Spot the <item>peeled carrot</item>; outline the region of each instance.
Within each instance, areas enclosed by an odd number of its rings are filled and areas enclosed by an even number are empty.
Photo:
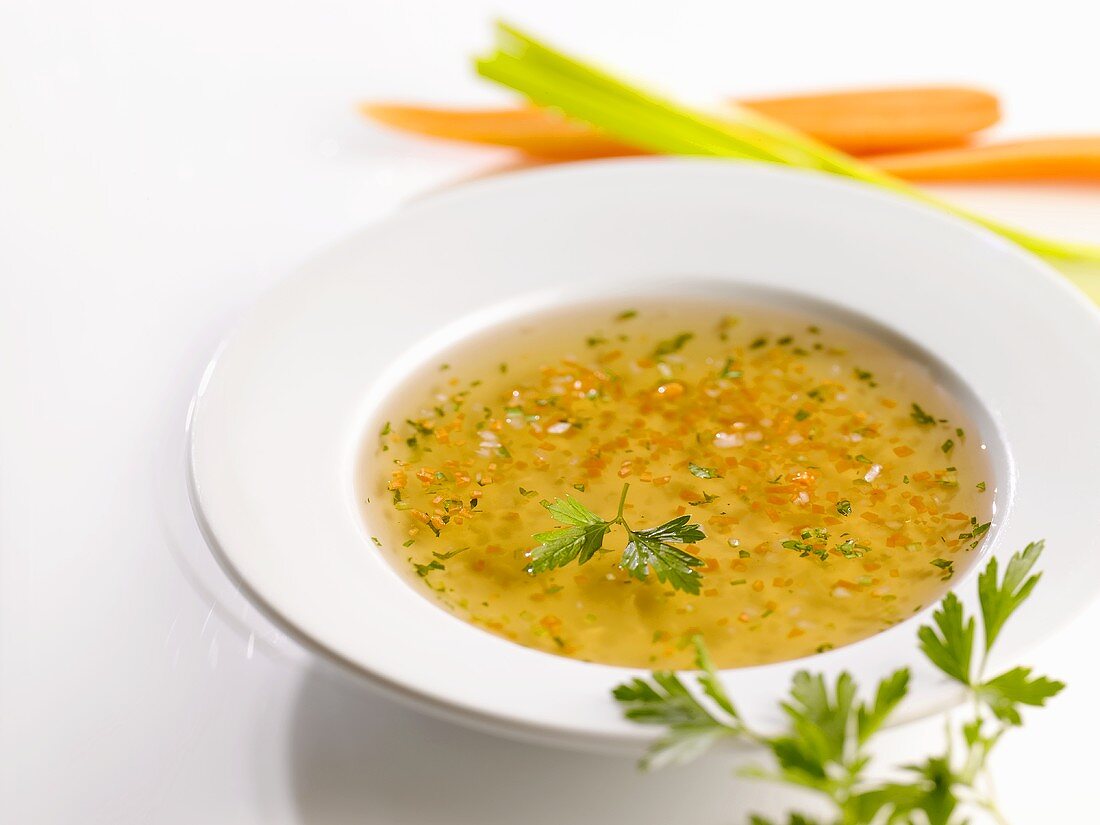
[[[1100,180],[1100,137],[1077,137],[1073,138],[1043,138],[942,150],[875,156],[867,159],[880,169],[910,180],[968,181],[985,180]]]
[[[517,148],[529,154],[549,159],[576,159],[638,154],[638,150],[599,132],[588,125],[559,116],[552,112],[534,107],[486,109],[452,109],[380,104],[364,104],[361,109],[368,117],[399,130],[448,139]]]
[[[950,145],[963,142],[976,132],[996,122],[999,116],[997,98],[978,90],[950,87],[912,87],[889,90],[859,91],[779,98],[762,98],[743,101],[739,104],[781,121],[848,152],[903,151],[919,147]],[[640,151],[589,127],[540,108],[455,109],[364,103],[362,112],[375,120],[401,130],[448,139],[513,147],[543,158],[570,159],[636,154]]]
[[[963,143],[979,131],[996,123],[1000,117],[998,98],[984,91],[963,87],[905,87],[899,88],[742,100],[741,105],[806,132],[822,141],[854,154],[907,151],[922,148]]]

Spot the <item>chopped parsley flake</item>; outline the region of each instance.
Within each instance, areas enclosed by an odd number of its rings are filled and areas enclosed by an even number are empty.
[[[701,500],[687,502],[692,506],[700,506],[709,504],[718,499],[719,495],[713,495],[704,491],[704,498]]]
[[[740,370],[735,370],[731,368],[735,362],[732,358],[727,358],[722,368],[719,373],[719,378],[734,379],[741,378],[744,373]]]
[[[438,560],[434,559],[426,564],[413,564],[417,575],[423,578],[427,576],[432,570],[445,570],[445,566]]]
[[[721,477],[716,468],[705,467],[689,462],[688,468],[691,474],[696,477],[702,479],[713,479]]]
[[[936,418],[925,411],[914,401],[911,405],[911,418],[917,423],[924,426],[933,425],[937,422]]]
[[[857,367],[854,370],[854,374],[857,379],[866,383],[872,387],[877,387],[878,385],[874,378],[873,373]]]
[[[681,350],[690,340],[694,338],[694,334],[689,332],[683,332],[670,339],[664,340],[658,343],[653,352],[653,357],[659,359],[667,355],[675,353]]]
[[[839,544],[834,548],[845,558],[850,559],[859,558],[863,556],[865,552],[869,550],[867,546],[857,543],[855,539],[850,538]]]
[[[941,576],[942,580],[948,580],[953,576],[954,572],[953,561],[941,558],[937,558],[931,561],[932,565],[944,571],[943,575]]]

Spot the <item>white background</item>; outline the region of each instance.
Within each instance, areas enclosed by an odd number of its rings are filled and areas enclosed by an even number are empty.
[[[508,162],[508,154],[412,140],[378,131],[355,115],[355,102],[369,97],[481,103],[506,97],[471,75],[468,56],[486,45],[490,16],[502,13],[560,43],[690,98],[899,82],[966,82],[990,87],[1007,98],[1004,134],[1099,131],[1097,15],[1077,0],[1011,4],[976,2],[565,2],[193,0],[174,4],[118,0],[5,0],[0,18],[0,819],[23,823],[360,823],[665,822],[740,823],[749,807],[778,812],[791,798],[783,791],[730,778],[733,759],[721,754],[691,769],[641,778],[628,760],[571,754],[499,740],[415,715],[333,675],[264,627],[231,597],[215,606],[218,588],[187,516],[179,462],[186,406],[207,357],[253,299],[313,251],[400,205],[404,199]],[[1032,663],[1069,681],[1070,689],[1005,743],[996,765],[1003,804],[1015,823],[1089,822],[1096,796],[1091,740],[1100,730],[1096,645],[1100,606],[1034,653]],[[1003,187],[945,190],[959,199],[1040,229],[1100,242],[1100,188]],[[940,744],[938,724],[921,724],[888,736],[881,755],[896,762],[914,759]],[[1100,275],[1076,275],[1096,295]]]

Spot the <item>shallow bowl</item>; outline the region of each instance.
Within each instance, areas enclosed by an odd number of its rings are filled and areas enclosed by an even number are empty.
[[[890,339],[928,364],[961,395],[981,427],[996,478],[997,513],[982,552],[1007,557],[1033,539],[1047,539],[1044,582],[999,642],[999,655],[1008,660],[1071,619],[1100,590],[1100,556],[1092,548],[1100,489],[1100,445],[1091,418],[1100,405],[1100,328],[1095,308],[1042,262],[987,231],[891,195],[838,178],[763,165],[707,160],[646,158],[559,166],[484,180],[427,198],[365,229],[315,259],[260,300],[214,357],[198,389],[189,423],[193,507],[213,552],[245,594],[297,639],[404,701],[476,726],[551,743],[598,748],[636,747],[653,734],[622,720],[608,692],[633,670],[576,661],[525,648],[466,624],[414,591],[371,544],[356,499],[354,476],[366,426],[388,391],[442,348],[503,318],[588,297],[701,294],[808,306]],[[848,670],[866,685],[902,665],[913,670],[912,692],[896,719],[925,715],[949,705],[958,694],[917,652],[914,635],[923,613],[866,640],[809,659],[722,672],[743,713],[764,729],[780,724],[777,702],[797,669]],[[974,608],[973,566],[953,584],[966,604]]]

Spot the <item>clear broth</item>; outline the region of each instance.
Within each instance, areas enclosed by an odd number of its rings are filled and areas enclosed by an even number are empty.
[[[938,599],[975,556],[993,513],[993,481],[979,430],[924,366],[863,332],[803,313],[750,305],[695,300],[649,301],[630,306],[599,304],[524,317],[463,342],[412,378],[389,400],[378,429],[368,434],[357,480],[364,515],[376,548],[427,597],[478,627],[532,648],[584,660],[635,667],[683,667],[691,664],[690,638],[700,634],[719,668],[741,667],[795,658],[855,642],[891,626]],[[615,526],[591,561],[536,575],[526,572],[535,534],[559,527],[540,502],[571,496],[605,519],[613,516],[626,483],[630,484],[625,514],[634,529],[651,527],[688,513],[707,537],[683,548],[703,560],[699,595],[631,577],[617,565],[627,537]]]

